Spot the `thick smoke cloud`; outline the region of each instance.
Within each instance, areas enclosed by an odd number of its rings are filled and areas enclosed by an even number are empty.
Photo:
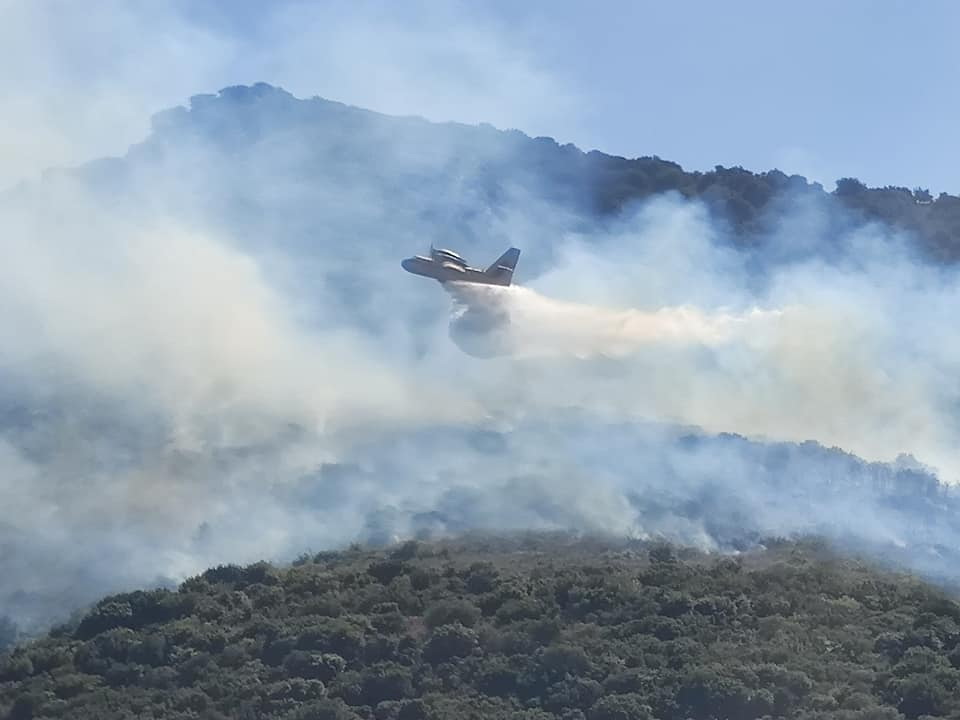
[[[278,559],[351,542],[476,529],[566,528],[675,539],[725,551],[767,535],[819,532],[863,546],[901,548],[903,559],[924,572],[946,574],[952,558],[919,548],[958,546],[952,500],[911,453],[953,482],[956,388],[951,376],[960,348],[947,320],[956,299],[955,273],[913,261],[906,240],[881,227],[862,227],[841,238],[817,236],[816,208],[786,206],[763,251],[733,251],[722,222],[697,203],[664,196],[603,222],[510,180],[532,170],[519,159],[494,196],[475,177],[490,162],[510,162],[495,132],[350,120],[354,139],[334,133],[340,110],[307,106],[263,90],[239,98],[197,98],[194,109],[158,118],[154,136],[124,159],[56,177],[7,197],[0,210],[0,341],[0,535],[0,612],[31,628],[110,591],[179,579],[215,563]],[[399,259],[441,239],[482,265],[512,243],[524,248],[515,288],[441,288],[402,272]],[[224,121],[254,106],[258,116],[238,130]],[[770,444],[713,433],[739,432]]]
[[[493,344],[486,354],[493,354],[498,350],[517,358],[600,357],[620,358],[635,355],[643,349],[713,347],[744,340],[781,315],[779,311],[754,310],[740,315],[723,312],[708,314],[693,306],[663,307],[654,311],[618,310],[557,300],[520,286],[505,287],[452,283],[447,288],[453,297],[455,305],[451,322],[451,333],[454,338],[489,332]]]
[[[120,0],[96,0],[81,4],[48,0],[32,2],[0,0],[0,138],[0,191],[26,178],[34,179],[50,167],[70,166],[104,156],[122,154],[148,132],[150,115],[178,103],[195,92],[268,78],[302,96],[319,95],[394,114],[423,116],[440,121],[490,122],[534,132],[557,131],[560,121],[568,133],[578,128],[579,103],[571,89],[537,63],[520,30],[496,19],[496,13],[469,3],[408,2],[401,5],[381,1],[312,3],[299,0],[279,0],[269,3],[198,3],[182,0],[161,3]]]
[[[751,276],[749,256],[732,252],[699,207],[676,200],[660,198],[623,222],[612,234],[568,238],[557,264],[532,283],[539,288],[455,288],[451,335],[467,352],[508,355],[518,361],[584,360],[557,372],[535,373],[524,398],[539,391],[538,403],[559,395],[578,408],[613,403],[637,416],[695,425],[712,432],[730,431],[777,440],[813,440],[842,447],[870,460],[892,461],[898,453],[913,453],[940,470],[942,480],[953,483],[960,477],[955,449],[957,391],[948,378],[958,359],[948,320],[957,285],[955,271],[927,266],[911,259],[906,239],[883,227],[862,228],[837,241],[839,256],[829,264],[817,256],[768,268],[762,280]],[[591,374],[591,357],[609,373],[616,367],[616,382]],[[792,232],[786,219],[781,232]]]

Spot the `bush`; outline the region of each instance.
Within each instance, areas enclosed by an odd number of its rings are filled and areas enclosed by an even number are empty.
[[[382,584],[386,585],[396,578],[402,575],[406,572],[406,565],[403,561],[395,559],[386,559],[371,563],[367,570],[368,574]]]
[[[451,625],[445,625],[437,629],[424,647],[423,652],[424,659],[435,664],[470,655],[478,645],[476,633],[460,624],[456,623]]]
[[[548,677],[560,678],[565,675],[580,676],[587,675],[591,670],[592,665],[589,657],[583,648],[565,643],[546,648],[540,655],[539,664]]]
[[[364,673],[361,680],[362,701],[364,705],[374,706],[384,701],[393,700],[400,700],[410,697],[413,693],[411,673],[408,669],[397,665],[389,664],[374,667]]]
[[[115,628],[132,626],[134,617],[133,610],[129,603],[122,600],[109,598],[98,603],[96,607],[81,620],[75,634],[80,639],[88,639],[98,634]]]
[[[424,620],[428,628],[435,629],[443,625],[458,623],[465,627],[472,628],[480,618],[480,610],[471,603],[465,600],[451,600],[439,602],[430,607],[424,616]]]
[[[651,708],[645,701],[645,696],[634,693],[616,695],[609,695],[598,700],[588,712],[588,720],[652,720],[653,716]]]
[[[486,562],[475,562],[469,568],[466,577],[465,586],[468,592],[475,594],[482,594],[492,592],[496,587],[500,575],[492,563]]]
[[[359,720],[359,716],[349,708],[340,700],[324,700],[307,703],[301,705],[284,716],[284,720]]]

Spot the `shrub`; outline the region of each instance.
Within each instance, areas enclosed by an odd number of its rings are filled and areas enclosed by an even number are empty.
[[[429,628],[435,629],[443,625],[457,623],[469,628],[473,627],[480,618],[480,610],[473,604],[465,600],[449,600],[439,602],[430,607],[424,616],[424,621]]]
[[[424,659],[435,664],[470,655],[477,646],[477,636],[474,631],[458,623],[444,625],[435,631],[424,647],[423,652]]]

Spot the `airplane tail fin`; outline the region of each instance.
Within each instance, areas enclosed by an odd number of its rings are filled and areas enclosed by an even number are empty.
[[[485,274],[499,281],[499,284],[510,285],[512,281],[512,276],[516,266],[520,253],[519,249],[511,247],[492,264],[485,270]]]

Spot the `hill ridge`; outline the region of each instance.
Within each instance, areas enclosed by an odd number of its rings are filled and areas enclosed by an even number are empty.
[[[659,193],[675,192],[688,199],[699,199],[732,223],[736,236],[756,234],[765,229],[764,213],[781,194],[801,194],[852,213],[862,222],[880,221],[914,234],[923,252],[934,261],[954,262],[960,259],[960,196],[940,192],[935,198],[927,189],[896,186],[869,187],[852,177],[837,178],[837,188],[832,192],[798,174],[789,175],[777,169],[750,171],[740,166],[726,167],[718,164],[710,171],[684,170],[681,165],[653,154],[635,157],[612,155],[597,149],[584,150],[571,143],[561,144],[549,136],[530,136],[518,129],[498,129],[488,123],[471,124],[453,121],[435,122],[416,115],[391,115],[316,96],[300,99],[282,88],[262,83],[228,86],[213,94],[192,95],[187,104],[158,112],[153,117],[151,135],[139,146],[176,129],[195,128],[214,117],[223,118],[222,110],[253,109],[258,105],[285,108],[290,118],[361,121],[373,125],[396,125],[411,128],[498,137],[509,150],[542,156],[543,170],[552,171],[551,181],[571,184],[591,197],[586,209],[602,214],[612,213]],[[580,176],[588,178],[586,183],[577,182]],[[575,197],[573,190],[563,196]]]

